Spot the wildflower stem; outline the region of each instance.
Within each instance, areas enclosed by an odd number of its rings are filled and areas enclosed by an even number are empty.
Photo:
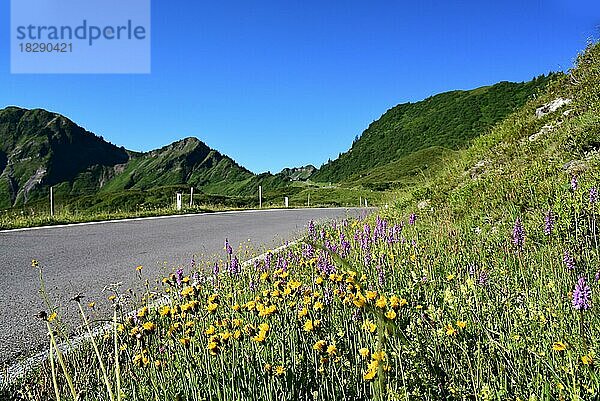
[[[56,371],[54,359],[53,348],[53,344],[52,340],[50,340],[49,347],[49,358],[50,362],[52,379],[55,395],[57,401],[60,401],[60,392],[58,387]]]
[[[74,386],[72,379],[67,370],[66,365],[62,356],[62,354],[58,348],[54,335],[53,331],[50,325],[50,322],[46,322],[50,337],[52,346],[56,353],[57,358],[65,376],[69,388],[73,397],[73,400],[77,400],[77,393]]]
[[[107,372],[101,356],[96,342],[93,335],[87,318],[79,301],[77,301],[78,307],[83,320],[84,324],[87,329],[100,366],[107,389],[111,401],[114,401],[114,396],[110,382],[108,378]]]
[[[115,306],[113,317],[113,325],[114,341],[115,363],[115,375],[116,383],[117,401],[121,401],[121,382],[120,373],[119,350],[118,341],[117,318],[117,309]]]

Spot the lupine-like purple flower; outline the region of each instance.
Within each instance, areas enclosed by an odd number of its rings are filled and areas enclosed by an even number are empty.
[[[231,263],[229,269],[229,270],[232,275],[236,275],[240,273],[241,269],[237,256],[234,256],[231,261]]]
[[[522,250],[524,242],[524,236],[525,238],[523,226],[520,219],[518,218],[517,217],[513,230],[513,243],[518,249]]]
[[[219,273],[219,266],[218,262],[215,262],[215,263],[213,267],[213,273],[216,277]]]
[[[598,282],[600,281],[600,270],[596,272],[595,277],[595,281]]]
[[[178,268],[176,271],[176,281],[178,285],[181,285],[183,278],[183,272],[184,272],[183,268]]]
[[[564,263],[567,268],[567,269],[571,271],[575,269],[575,262],[573,258],[568,251],[566,251],[564,252],[563,261]]]
[[[573,175],[570,182],[571,187],[572,191],[576,191],[578,187],[578,181],[577,176]]]
[[[233,250],[232,249],[231,245],[229,243],[227,238],[226,237],[225,244],[225,248],[227,255],[232,255]]]
[[[550,236],[552,233],[554,227],[555,221],[554,215],[552,211],[548,210],[547,214],[546,212],[545,218],[544,231],[545,235]]]
[[[410,225],[414,225],[416,221],[417,217],[415,213],[411,213],[411,215],[409,217],[409,223]]]
[[[488,275],[487,271],[483,270],[482,270],[479,272],[479,276],[477,281],[480,286],[486,286],[488,282],[489,275]]]
[[[308,231],[310,238],[315,239],[316,237],[316,232],[315,228],[314,221],[311,220],[309,223],[308,227]]]
[[[580,277],[577,283],[573,292],[573,299],[572,304],[574,309],[582,311],[591,308],[591,290],[589,286],[588,286],[584,277]]]
[[[193,270],[195,268],[196,264],[196,262],[194,258],[192,257],[191,261],[190,262],[190,270]]]
[[[598,201],[598,191],[596,187],[592,187],[590,190],[589,195],[589,200],[592,205],[596,204]]]

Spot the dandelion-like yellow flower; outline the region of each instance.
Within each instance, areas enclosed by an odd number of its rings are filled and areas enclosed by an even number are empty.
[[[216,330],[214,326],[215,325],[210,325],[209,328],[206,329],[205,332],[206,335],[212,335],[214,334]]]
[[[140,318],[145,317],[148,312],[148,307],[143,307],[138,311],[137,316]]]
[[[567,347],[565,343],[561,341],[553,343],[552,348],[555,351],[560,352],[565,351]]]
[[[328,346],[326,351],[327,353],[328,354],[332,356],[336,354],[337,354],[337,347],[333,344],[332,344]]]
[[[457,327],[461,328],[459,329],[464,329],[466,327],[467,323],[465,321],[459,320],[456,323]]]
[[[284,367],[280,365],[275,368],[275,375],[280,376],[284,374],[285,373],[285,369]]]
[[[581,361],[584,365],[588,366],[592,365],[594,361],[592,356],[590,354],[586,354],[581,357]]]
[[[187,286],[183,288],[180,294],[184,297],[191,296],[193,296],[195,292],[195,288],[192,286]]]
[[[314,325],[312,320],[310,319],[308,319],[304,324],[303,328],[304,328],[305,331],[309,332],[314,330]]]
[[[322,310],[324,305],[323,304],[322,302],[318,301],[314,303],[313,308],[315,310]]]
[[[374,300],[377,296],[378,295],[376,291],[367,290],[366,293],[366,299],[370,301]]]
[[[214,313],[218,307],[218,304],[210,302],[211,303],[208,303],[206,308],[210,313]]]
[[[139,273],[143,268],[143,267],[142,265],[138,265],[136,268],[136,269]]]
[[[365,321],[362,326],[363,329],[371,333],[374,333],[377,327],[376,324],[369,320],[365,320]]]
[[[448,336],[452,336],[457,334],[457,332],[455,328],[450,324],[448,324],[445,329],[446,335]]]
[[[189,347],[191,341],[190,338],[186,337],[184,337],[179,339],[180,344],[181,344],[186,347]]]
[[[328,343],[324,340],[319,340],[313,345],[313,349],[318,351],[322,351],[325,346]]]
[[[386,296],[381,296],[377,299],[376,303],[376,307],[381,308],[379,309],[384,309],[387,305],[387,301],[385,297]]]
[[[58,316],[56,312],[54,312],[48,316],[47,321],[50,322],[54,321],[57,317]]]
[[[143,329],[148,332],[154,331],[156,327],[154,323],[149,321],[147,322],[145,322],[142,326]]]
[[[159,315],[161,316],[165,316],[169,314],[171,310],[169,306],[167,305],[163,306],[159,309]]]
[[[367,358],[370,354],[370,352],[368,348],[362,348],[358,350],[359,354],[364,358]]]
[[[390,309],[385,313],[385,317],[391,320],[394,320],[397,316],[396,312],[392,309]]]

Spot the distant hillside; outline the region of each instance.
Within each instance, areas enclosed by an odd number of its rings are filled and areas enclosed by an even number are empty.
[[[131,155],[124,149],[111,144],[78,126],[63,116],[38,109],[28,110],[15,107],[8,107],[0,111],[0,207],[7,207],[17,204],[22,204],[39,196],[47,186],[65,182],[72,182],[74,191],[88,192],[97,189],[105,180],[109,179],[116,165],[127,163]],[[85,174],[85,180],[79,180],[81,174]]]
[[[30,110],[14,107],[0,109],[0,208],[23,205],[47,195],[49,186],[55,186],[56,195],[63,198],[131,190],[143,190],[180,185],[193,186],[198,190],[221,195],[243,195],[254,194],[260,182],[266,181],[275,187],[286,181],[283,177],[268,175],[257,176],[239,165],[230,158],[209,147],[196,138],[186,138],[157,150],[145,153],[132,152],[112,144],[80,127],[66,117],[40,109]]]
[[[276,174],[287,180],[292,181],[305,181],[309,179],[317,170],[315,166],[311,165],[307,165],[307,166],[291,168],[284,168],[280,173]]]
[[[457,90],[436,95],[419,102],[400,104],[390,109],[368,127],[354,143],[348,152],[341,154],[339,158],[324,165],[310,178],[315,181],[336,182],[359,178],[373,168],[380,167],[380,171],[375,176],[381,176],[381,167],[416,152],[429,148],[457,150],[474,138],[483,134],[513,111],[524,104],[536,91],[545,86],[553,75],[540,77],[525,83],[500,82],[494,85],[466,91]],[[403,175],[406,171],[398,170],[391,164],[385,180],[393,180]]]

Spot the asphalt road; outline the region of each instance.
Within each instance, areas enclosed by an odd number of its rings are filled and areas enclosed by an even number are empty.
[[[189,269],[191,259],[211,261],[224,256],[223,249],[225,237],[237,251],[241,243],[240,259],[248,259],[254,255],[245,253],[248,245],[257,253],[279,246],[303,233],[310,220],[320,221],[364,214],[366,209],[299,209],[232,212],[162,218],[156,218],[0,232],[0,367],[15,363],[47,346],[45,323],[34,316],[46,308],[39,294],[39,271],[31,266],[32,259],[38,259],[43,269],[47,292],[52,302],[59,307],[60,314],[73,330],[79,323],[76,306],[69,298],[84,292],[86,303],[95,301],[98,307],[92,312],[95,318],[102,318],[110,315],[106,292],[101,291],[107,284],[122,282],[124,288],[140,289],[147,278],[151,284],[180,266]],[[142,279],[137,277],[136,268],[142,264]]]

